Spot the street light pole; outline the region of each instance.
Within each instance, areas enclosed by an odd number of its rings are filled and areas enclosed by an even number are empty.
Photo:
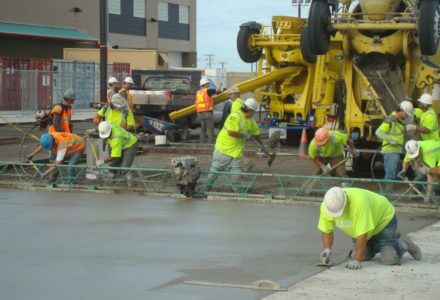
[[[106,94],[107,86],[106,88],[107,74],[107,17],[107,0],[100,0],[100,98],[101,102],[106,102],[107,95]]]

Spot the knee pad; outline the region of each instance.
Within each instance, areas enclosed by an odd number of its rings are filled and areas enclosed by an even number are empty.
[[[381,262],[386,265],[400,265],[400,258],[397,254],[393,246],[384,246],[380,248],[381,256]]]

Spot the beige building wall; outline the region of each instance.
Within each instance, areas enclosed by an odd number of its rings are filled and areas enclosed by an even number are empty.
[[[155,70],[160,69],[168,69],[168,60],[167,53],[153,50],[142,50],[120,49],[112,49],[108,51],[108,62],[111,63],[115,62],[124,63],[130,63],[131,70],[138,69],[151,69]],[[71,60],[90,61],[99,62],[100,55],[99,49],[64,48],[64,60]]]

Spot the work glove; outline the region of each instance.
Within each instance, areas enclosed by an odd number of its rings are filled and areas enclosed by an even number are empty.
[[[422,165],[418,167],[418,171],[424,174],[428,174],[428,173],[430,169],[429,167],[423,164]]]
[[[392,146],[400,146],[400,145],[397,141],[390,139],[388,139],[388,143]]]
[[[39,174],[39,176],[40,180],[44,180],[46,177],[46,175],[44,174]]]
[[[326,165],[325,164],[321,164],[320,169],[321,167],[322,173],[323,174],[328,174],[330,172],[330,168]]]
[[[361,263],[355,260],[351,260],[353,261],[348,262],[346,266],[346,268],[354,270],[360,269],[361,267]]]
[[[413,124],[409,124],[405,126],[406,131],[408,132],[415,131],[417,127],[417,125]]]
[[[33,155],[28,155],[27,158],[28,161],[32,161],[33,157]]]
[[[406,170],[400,170],[402,171],[398,172],[397,177],[400,177],[405,178],[406,176]]]
[[[104,163],[104,161],[102,160],[96,160],[96,167],[99,167],[103,165]]]
[[[320,255],[320,259],[323,264],[329,264],[330,262],[331,250],[329,248],[325,248],[327,249],[324,249],[324,251],[322,251]]]
[[[248,132],[246,132],[243,134],[245,139],[248,140],[250,140],[252,137],[252,133]]]
[[[359,157],[360,156],[360,152],[356,149],[352,149],[351,152],[354,158],[355,157]]]

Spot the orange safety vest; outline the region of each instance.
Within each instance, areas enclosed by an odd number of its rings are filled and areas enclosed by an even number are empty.
[[[133,95],[130,93],[129,89],[128,91],[125,87],[121,89],[119,93],[125,98],[129,106],[130,111],[134,112],[133,111],[134,105],[133,99]]]
[[[78,135],[69,133],[55,132],[50,134],[54,137],[54,146],[53,148],[57,151],[64,150],[62,149],[67,149],[67,154],[71,155],[74,153],[84,149],[85,147],[84,139]]]
[[[53,114],[60,114],[60,126],[63,132],[67,133],[71,133],[70,129],[71,113],[71,107],[67,107],[61,104],[58,104],[54,106],[49,115],[52,120],[53,120]],[[54,125],[50,125],[49,129],[49,133],[57,132]]]
[[[197,91],[196,100],[195,104],[197,112],[213,111],[214,107],[214,103],[212,97],[208,95],[207,91],[208,89],[206,88],[200,89],[202,90]]]

